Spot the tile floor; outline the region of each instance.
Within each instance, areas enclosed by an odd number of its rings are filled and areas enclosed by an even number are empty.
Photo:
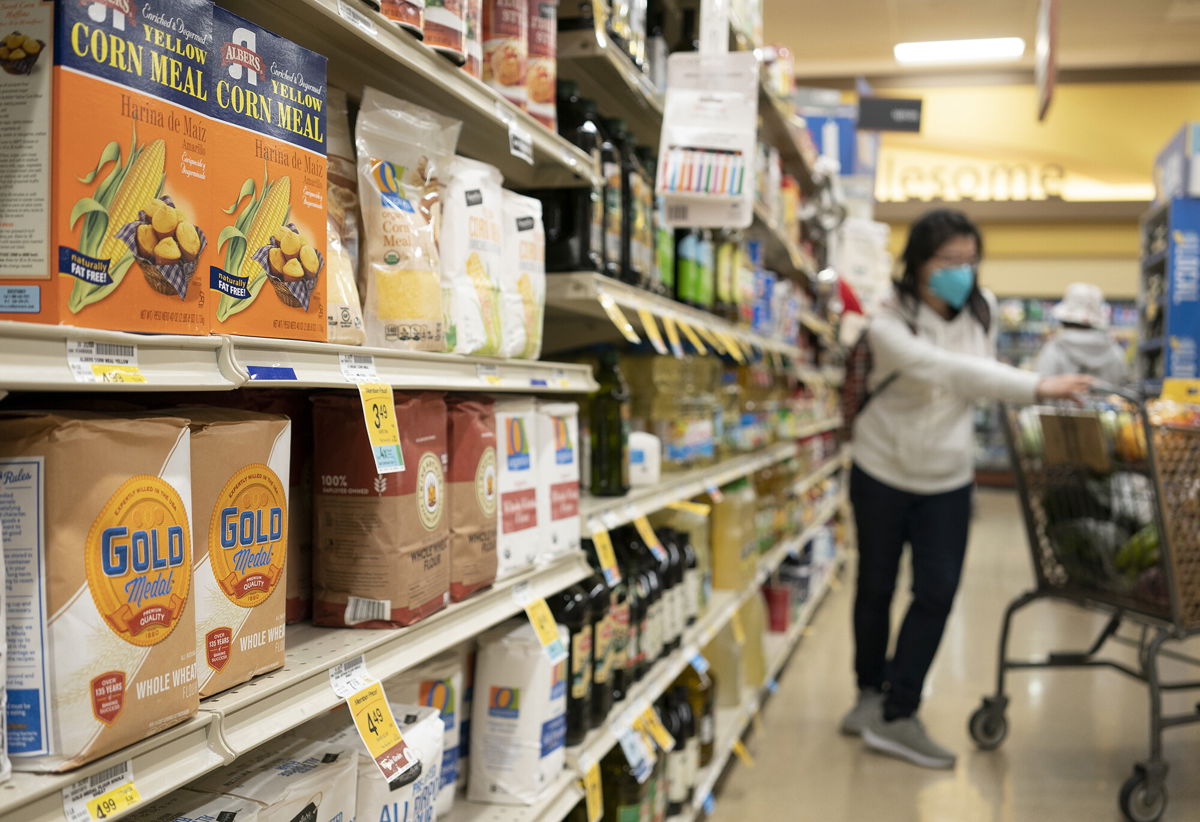
[[[922,716],[934,736],[961,754],[953,772],[928,771],[866,751],[858,740],[838,735],[835,724],[852,701],[850,608],[852,599],[853,564],[819,611],[811,635],[803,639],[765,710],[765,734],[749,740],[756,766],[731,765],[718,792],[713,822],[772,820],[831,822],[1117,822],[1122,818],[1117,806],[1117,791],[1147,747],[1147,701],[1143,685],[1108,671],[1040,671],[1015,674],[1010,686],[1009,737],[995,752],[977,752],[966,733],[967,718],[994,681],[998,629],[1003,608],[1014,596],[1032,586],[1032,570],[1016,496],[1003,491],[982,491],[979,498],[964,581],[930,680]],[[1066,604],[1036,603],[1016,619],[1014,650],[1030,652],[1084,646],[1104,620]],[[1169,800],[1165,821],[1200,820],[1200,729],[1200,725],[1168,730],[1164,749],[1172,767],[1168,782]],[[1196,702],[1200,692],[1176,701],[1182,710]],[[1200,657],[1200,642],[1182,649]],[[908,599],[897,595],[897,613]]]

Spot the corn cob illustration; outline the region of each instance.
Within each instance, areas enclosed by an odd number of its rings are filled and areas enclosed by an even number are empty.
[[[260,198],[249,206],[234,226],[224,229],[218,242],[219,247],[228,242],[226,257],[226,271],[236,270],[246,283],[248,297],[240,299],[224,294],[218,303],[217,320],[223,322],[252,303],[267,280],[267,269],[254,258],[259,249],[268,244],[281,226],[285,224],[290,208],[290,177],[284,176],[267,185],[265,176]],[[233,208],[240,203],[247,190],[246,185]],[[253,192],[253,182],[248,180],[249,188]],[[248,225],[242,222],[248,218]]]
[[[165,168],[165,142],[157,138],[138,155],[118,188],[112,204],[108,210],[109,220],[107,237],[98,257],[112,261],[119,260],[122,255],[130,253],[127,244],[115,235],[124,226],[138,218],[139,212],[148,206],[155,197],[161,185]]]

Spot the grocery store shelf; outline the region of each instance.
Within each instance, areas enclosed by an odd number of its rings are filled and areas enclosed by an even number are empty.
[[[789,459],[797,453],[797,446],[792,441],[767,447],[754,454],[736,457],[713,465],[665,475],[660,483],[654,486],[634,489],[622,497],[604,497],[582,496],[580,503],[580,513],[587,533],[592,529],[588,524],[592,519],[610,530],[629,523],[639,516],[647,516],[674,502],[688,499],[705,492],[709,486],[719,486],[779,462]]]
[[[802,137],[803,122],[789,110],[787,104],[774,95],[764,84],[760,83],[759,113],[762,125],[761,132],[765,142],[778,148],[784,171],[796,177],[805,196],[809,196],[818,184],[813,171],[815,156],[811,156]]]
[[[636,67],[630,58],[603,33],[595,28],[567,30],[560,28],[557,41],[558,77],[578,82],[582,96],[596,101],[598,110],[606,115],[622,118],[633,132],[639,144],[657,146],[659,141],[663,114],[663,101],[647,75]]]
[[[707,312],[596,273],[588,272],[550,274],[547,279],[547,311],[572,316],[590,317],[601,321],[596,328],[601,339],[619,339],[620,335],[601,304],[601,299],[610,298],[623,311],[634,312],[626,317],[637,328],[641,327],[636,311],[643,308],[659,321],[668,316],[675,322],[682,321],[695,328],[730,337],[743,345],[777,353],[796,360],[801,359],[802,351],[798,347],[748,330]],[[553,329],[567,335],[562,341],[565,348],[581,345],[587,332],[576,323],[564,328],[552,329],[548,322],[547,337]]]
[[[842,419],[841,414],[814,421],[806,425],[799,427],[795,433],[795,439],[804,439],[822,433],[840,428],[842,424]]]
[[[763,203],[756,200],[754,206],[755,224],[760,227],[765,238],[764,254],[766,267],[786,276],[796,271],[810,280],[816,275],[811,261],[799,246],[787,234],[781,225],[774,221]]]
[[[510,577],[462,603],[456,603],[412,627],[392,630],[366,630],[318,628],[306,623],[287,627],[285,667],[202,702],[199,716],[70,773],[50,775],[18,774],[0,788],[0,822],[59,822],[63,821],[62,789],[78,780],[125,761],[131,761],[134,781],[143,803],[161,797],[263,743],[337,706],[341,701],[331,687],[328,672],[334,666],[363,654],[369,673],[384,681],[522,611],[512,592],[515,585],[527,581],[534,597],[546,597],[591,575],[592,571],[581,551]]]
[[[801,323],[820,338],[827,347],[834,348],[839,347],[836,334],[832,325],[827,321],[808,311],[802,311],[800,317]]]
[[[520,187],[548,187],[576,185],[593,180],[594,171],[590,157],[486,86],[358,0],[219,0],[219,4],[305,47],[328,57],[328,83],[346,90],[351,97],[358,98],[365,84],[463,121],[458,152],[497,166],[510,185]],[[528,133],[533,150],[533,165],[509,153],[510,123]]]
[[[541,795],[533,804],[526,806],[505,805],[480,803],[457,799],[449,817],[438,817],[442,822],[560,822],[585,797],[579,775],[565,769],[560,776],[543,791]]]
[[[818,467],[796,482],[793,488],[793,495],[800,498],[809,490],[849,464],[849,457],[850,451],[848,445],[833,456],[829,458]]]

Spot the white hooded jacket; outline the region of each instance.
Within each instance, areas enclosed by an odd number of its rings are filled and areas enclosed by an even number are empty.
[[[1044,376],[1071,374],[1085,374],[1115,385],[1120,386],[1128,380],[1129,374],[1122,350],[1106,330],[1093,328],[1064,328],[1055,334],[1044,346],[1037,359],[1037,372]]]

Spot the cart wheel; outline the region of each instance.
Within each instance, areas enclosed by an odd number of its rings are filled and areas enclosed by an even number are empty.
[[[999,747],[1006,738],[1008,730],[1007,719],[1003,711],[996,709],[985,704],[976,709],[971,716],[969,722],[969,734],[976,744],[981,750],[993,750]]]
[[[1121,789],[1119,799],[1120,808],[1129,822],[1158,822],[1163,816],[1167,802],[1167,792],[1164,785],[1151,786],[1146,774],[1137,768],[1134,774],[1125,782]]]

